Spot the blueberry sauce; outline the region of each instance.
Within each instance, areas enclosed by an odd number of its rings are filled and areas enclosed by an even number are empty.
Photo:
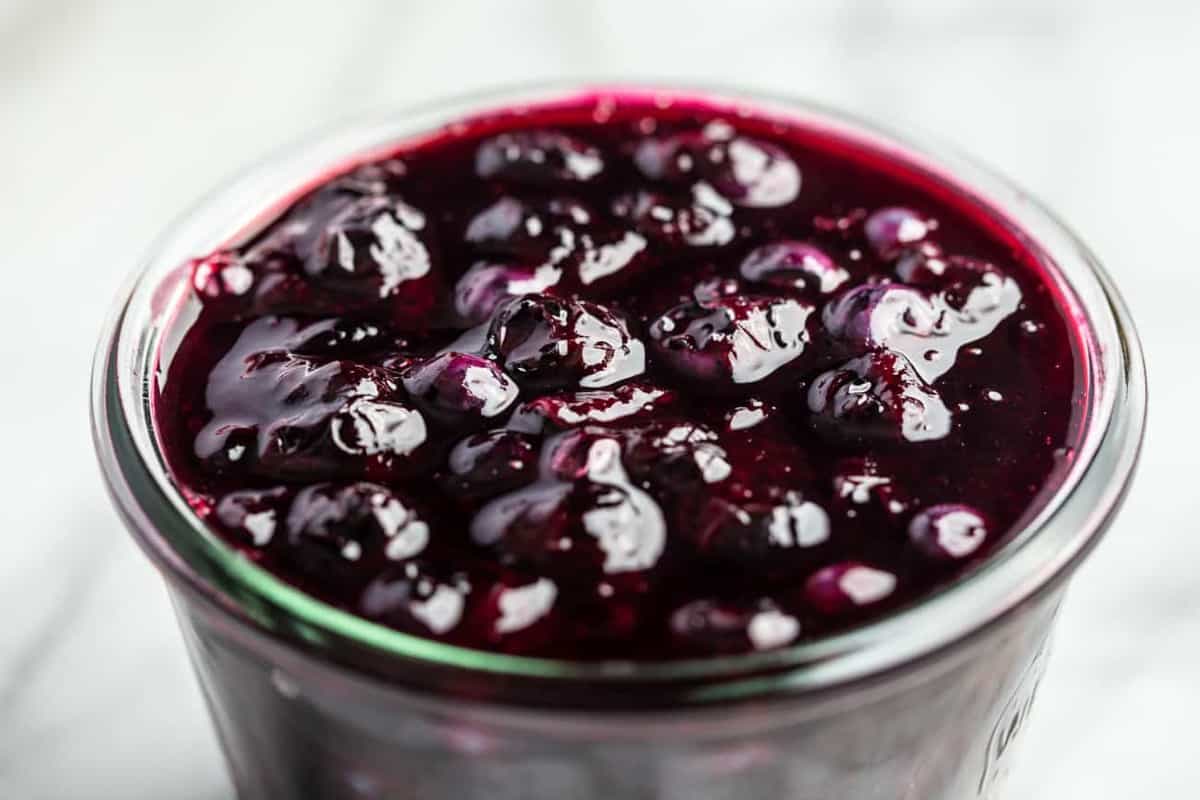
[[[1069,458],[1081,399],[1075,331],[1032,246],[959,187],[865,146],[801,124],[704,106],[606,98],[490,115],[454,126],[370,163],[350,165],[307,188],[251,239],[193,261],[189,302],[199,310],[167,368],[154,411],[170,469],[194,511],[249,559],[333,605],[408,633],[484,650],[569,659],[669,659],[768,650],[844,630],[921,599],[987,557],[1036,507]]]

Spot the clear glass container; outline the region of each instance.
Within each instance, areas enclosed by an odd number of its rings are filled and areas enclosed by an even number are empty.
[[[99,344],[93,379],[94,442],[115,504],[137,541],[164,575],[240,797],[592,800],[763,798],[871,800],[951,800],[998,796],[1046,664],[1051,629],[1070,574],[1106,529],[1130,484],[1143,433],[1147,396],[1143,360],[1128,312],[1098,262],[1062,223],[1020,189],[939,142],[887,133],[844,114],[804,102],[726,90],[570,86],[519,90],[462,98],[362,120],[295,145],[213,193],[165,234],[127,284]],[[699,99],[735,113],[740,107],[826,129],[962,185],[1041,254],[1081,330],[1084,404],[1075,456],[1056,491],[986,563],[922,603],[846,633],[766,653],[670,663],[579,663],[490,654],[409,636],[329,606],[266,572],[238,553],[191,513],[166,468],[149,412],[159,376],[196,309],[188,299],[186,260],[248,236],[325,171],[417,139],[457,120],[494,109],[630,94]]]

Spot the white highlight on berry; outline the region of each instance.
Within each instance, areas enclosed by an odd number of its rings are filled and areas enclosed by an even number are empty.
[[[274,534],[276,526],[276,515],[274,510],[269,509],[263,511],[246,514],[242,521],[242,527],[251,534],[253,543],[256,547],[262,547],[269,543]]]
[[[823,543],[829,538],[830,526],[828,515],[819,505],[805,500],[796,492],[789,492],[785,497],[785,502],[773,508],[767,524],[770,541],[777,546],[786,548],[797,547],[810,547]]]
[[[340,415],[334,418],[331,425],[331,435],[336,445],[345,452],[372,455],[383,453],[408,455],[427,440],[427,430],[425,422],[421,414],[398,404],[361,398],[349,406],[344,417]],[[348,424],[351,430],[344,430]]]
[[[861,565],[851,567],[845,571],[838,581],[838,586],[855,605],[862,606],[869,605],[885,598],[893,592],[897,584],[897,578],[888,572]]]
[[[543,578],[525,586],[503,589],[498,600],[500,615],[495,624],[495,631],[500,634],[507,634],[527,628],[546,615],[551,609],[557,597],[557,588],[553,581]]]
[[[404,282],[422,277],[430,272],[431,262],[429,252],[412,231],[424,229],[426,219],[419,211],[401,202],[397,202],[391,213],[383,213],[372,223],[371,230],[376,240],[369,250],[371,256],[377,263],[383,280],[380,290],[380,297],[388,297]]]
[[[759,612],[753,617],[748,625],[747,634],[755,650],[767,650],[787,645],[794,641],[800,632],[800,624],[797,619],[776,609]]]
[[[610,574],[642,570],[653,566],[661,555],[666,539],[666,524],[660,508],[649,495],[630,483],[620,461],[620,443],[608,438],[595,441],[588,450],[586,466],[588,476],[593,482],[613,487],[599,498],[597,506],[581,515],[585,531],[597,539],[599,547],[605,554],[604,571]]]
[[[447,632],[457,625],[461,618],[465,602],[463,595],[455,589],[440,583],[427,600],[410,604],[411,615],[423,623],[433,632],[440,635]]]
[[[505,411],[515,400],[519,392],[517,385],[507,374],[478,366],[467,367],[464,376],[464,385],[470,395],[483,401],[479,412],[485,417],[493,417]]]
[[[385,546],[385,555],[392,560],[402,561],[411,558],[424,550],[429,541],[430,529],[427,523],[417,517],[414,511],[406,507],[397,498],[391,498],[381,503],[383,495],[377,495],[374,499],[372,513],[388,541]]]

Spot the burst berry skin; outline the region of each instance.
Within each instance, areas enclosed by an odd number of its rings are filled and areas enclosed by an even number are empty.
[[[824,250],[810,243],[786,240],[763,245],[750,252],[739,266],[740,275],[752,284],[758,284],[785,292],[816,299],[833,293],[850,279],[849,272],[834,262]]]
[[[585,301],[551,298],[539,295],[526,295],[508,302],[494,312],[487,334],[487,353],[493,357],[528,391],[570,387],[589,389],[607,387],[641,375],[645,368],[645,349],[643,343],[632,335],[625,320],[605,307]]]
[[[534,130],[502,133],[481,143],[476,151],[475,164],[477,174],[483,179],[509,180],[519,183],[558,185],[587,182],[599,177],[605,167],[601,153],[585,141],[551,130]]]
[[[652,345],[662,362],[685,376],[712,386],[753,384],[764,380],[804,356],[812,337],[813,306],[788,298],[773,298],[741,294],[723,295],[701,285],[694,300],[670,309],[652,323],[649,332]]]
[[[901,355],[887,351],[874,351],[821,374],[811,383],[808,393],[808,409],[813,426],[828,437],[859,441],[872,441],[884,446],[903,442],[914,443],[943,439],[951,433],[952,415],[937,391],[922,381],[908,361]]]
[[[511,655],[587,660],[662,660],[746,654],[812,641],[893,614],[962,576],[1009,540],[1020,520],[1054,487],[1059,449],[1071,447],[1077,394],[1077,335],[1036,253],[962,187],[802,124],[683,103],[668,108],[630,99],[603,110],[582,101],[470,121],[322,179],[245,241],[194,255],[179,347],[164,354],[154,419],[173,477],[204,522],[259,566],[334,606],[411,635]]]
[[[843,615],[859,613],[873,606],[884,603],[893,596],[897,585],[896,575],[877,567],[853,561],[846,561],[824,567],[811,575],[804,586],[805,598],[812,608],[827,615]]]
[[[516,383],[495,362],[480,356],[449,351],[413,364],[403,372],[401,382],[411,401],[429,418],[438,420],[447,426],[465,428],[482,427],[502,416],[511,408],[519,393]]]
[[[931,558],[949,561],[967,559],[983,546],[988,536],[988,523],[981,513],[969,506],[962,504],[940,504],[923,510],[912,519],[908,529],[910,539],[915,547]]]

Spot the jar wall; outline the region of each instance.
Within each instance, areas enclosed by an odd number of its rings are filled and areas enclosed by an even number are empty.
[[[451,697],[417,696],[284,646],[231,619],[177,585],[172,589],[183,630],[241,799],[300,797],[334,800],[389,798],[520,800],[721,800],[746,797],[803,800],[834,797],[856,800],[959,800],[978,797],[999,798],[1046,662],[1047,642],[1062,590],[1047,594],[973,640],[878,679],[814,697],[765,699],[698,710],[620,714],[490,707]]]
[[[379,660],[408,665],[414,654],[358,620],[347,620],[265,575],[220,542],[192,514],[164,469],[146,406],[158,368],[173,352],[190,310],[175,302],[188,283],[179,265],[195,254],[253,232],[265,198],[279,198],[351,153],[365,153],[478,110],[484,98],[474,97],[383,118],[316,139],[257,168],[211,197],[164,237],[122,299],[101,342],[94,378],[93,411],[97,451],[114,499],[135,537],[166,577],[241,798],[520,798],[524,800],[787,798],[791,800],[961,800],[999,797],[1044,667],[1049,630],[1068,575],[1105,531],[1131,479],[1145,420],[1145,375],[1131,321],[1110,282],[1085,247],[1027,195],[934,142],[920,144],[914,152],[960,176],[1043,246],[1080,302],[1078,316],[1095,333],[1088,444],[1077,453],[1078,483],[993,562],[956,588],[854,635],[826,662],[790,653],[798,682],[810,662],[823,675],[786,699],[787,673],[776,673],[755,699],[692,711],[678,708],[618,716],[590,712],[540,711],[493,686],[510,706],[487,706],[435,682],[418,694],[337,665],[348,653],[335,638]],[[870,127],[804,103],[743,96],[746,102],[877,138]],[[571,94],[562,88],[494,96],[486,102],[505,106]],[[554,696],[592,694],[597,685],[558,681]],[[492,681],[492,671],[469,673],[468,689]],[[433,658],[421,668],[438,678],[444,662]],[[607,686],[608,696],[627,691],[620,682]]]

